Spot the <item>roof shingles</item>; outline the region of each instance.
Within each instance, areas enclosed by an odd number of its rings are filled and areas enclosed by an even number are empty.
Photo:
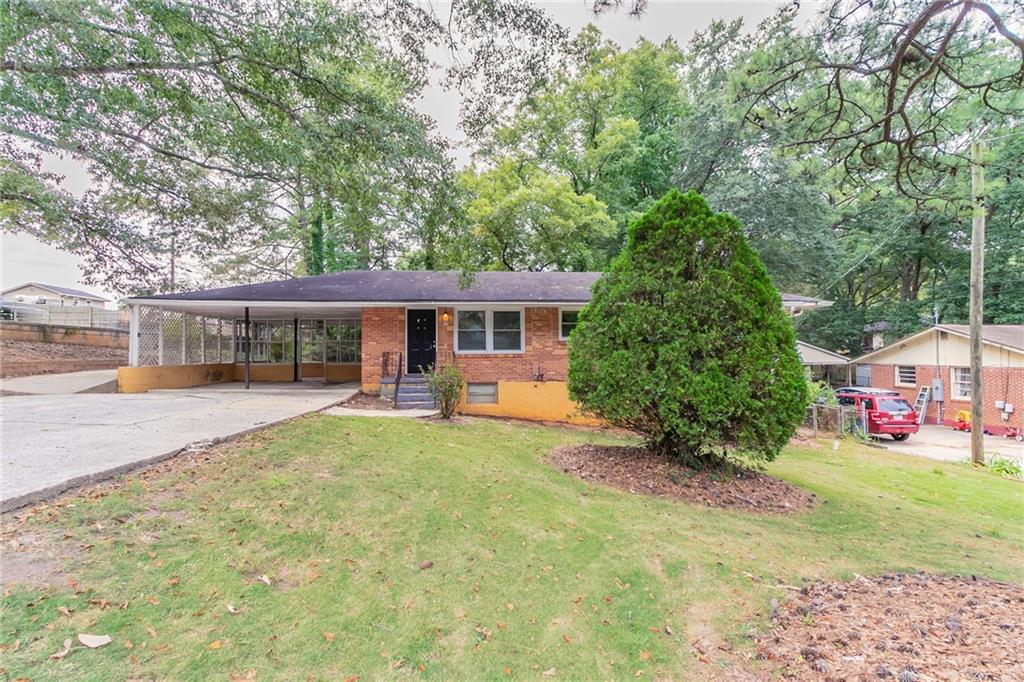
[[[469,286],[460,286],[460,273],[451,271],[343,271],[324,275],[176,294],[160,295],[136,299],[140,301],[225,301],[385,303],[553,303],[584,304],[590,300],[590,289],[603,273],[595,272],[482,272],[474,274]],[[817,303],[816,299],[796,295],[782,294],[784,303]]]

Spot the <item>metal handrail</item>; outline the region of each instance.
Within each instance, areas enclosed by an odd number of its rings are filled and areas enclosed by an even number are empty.
[[[396,405],[398,399],[402,370],[403,356],[402,352],[399,352],[395,375],[394,394]]]

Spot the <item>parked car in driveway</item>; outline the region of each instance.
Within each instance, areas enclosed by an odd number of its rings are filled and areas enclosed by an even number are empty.
[[[844,387],[836,390],[836,396],[840,405],[855,407],[859,426],[863,427],[869,435],[890,434],[894,440],[901,441],[908,439],[911,434],[919,431],[918,416],[912,405],[896,391],[869,387]]]

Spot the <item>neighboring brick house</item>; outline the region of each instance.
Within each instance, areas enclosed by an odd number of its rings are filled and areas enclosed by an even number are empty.
[[[133,311],[131,368],[125,369],[123,386],[142,391],[171,382],[176,388],[212,380],[295,381],[313,378],[328,381],[360,381],[363,391],[391,393],[395,383],[422,396],[421,368],[456,363],[469,383],[459,410],[468,413],[563,421],[582,420],[567,392],[568,338],[600,272],[481,272],[466,281],[457,272],[347,271],[320,276],[253,285],[127,300]],[[783,294],[783,305],[792,315],[808,308],[828,306],[828,301]],[[153,372],[151,365],[176,365],[181,370]],[[207,339],[199,350],[188,339]],[[197,325],[213,332],[188,331]],[[154,319],[164,320],[175,315],[172,326]]]
[[[862,383],[877,387],[897,390],[912,403],[922,387],[936,387],[936,380],[941,381],[942,401],[930,400],[926,413],[925,423],[952,425],[958,411],[970,409],[969,330],[966,325],[938,325],[852,360],[858,367],[858,376]],[[1007,426],[1024,429],[1024,325],[983,325],[983,371],[984,427],[992,433],[1004,434]],[[1005,409],[1009,404],[1013,411]]]

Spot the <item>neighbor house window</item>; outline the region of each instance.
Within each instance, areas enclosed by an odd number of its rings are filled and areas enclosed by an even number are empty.
[[[326,320],[326,359],[328,363],[358,363],[361,359],[361,321],[357,319],[349,319],[345,320]]]
[[[898,386],[916,386],[917,382],[916,375],[916,366],[897,366],[896,371],[895,384]]]
[[[467,387],[467,403],[474,404],[492,404],[497,403],[497,384],[493,383],[470,383]]]
[[[560,340],[567,340],[572,332],[577,326],[579,310],[560,310],[559,334]]]
[[[521,352],[523,348],[523,310],[502,310],[478,309],[476,310],[459,310],[456,314],[457,323],[455,336],[456,350],[460,352]]]
[[[969,400],[971,397],[971,392],[970,369],[966,367],[955,367],[951,369],[951,379],[952,399],[957,400]]]

